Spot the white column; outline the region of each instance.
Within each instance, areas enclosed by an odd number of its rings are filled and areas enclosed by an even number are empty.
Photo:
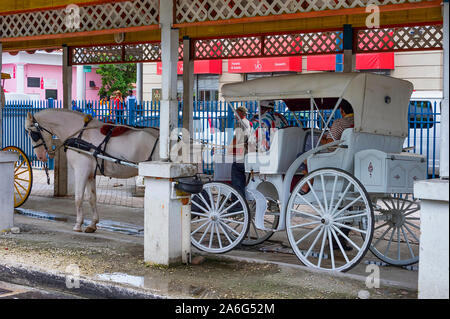
[[[173,1],[160,1],[160,8],[161,42],[162,58],[162,99],[160,103],[160,157],[162,161],[169,161],[170,149],[170,134],[178,125],[177,77],[178,48],[179,46],[179,33],[177,29],[172,29],[173,19]]]
[[[24,93],[25,82],[24,65],[24,64],[19,63],[18,65],[17,63],[16,76],[16,93]]]
[[[0,180],[2,181],[0,184],[0,233],[5,230],[8,230],[12,228],[14,223],[14,165],[18,158],[18,153],[0,151]]]
[[[136,97],[138,101],[142,101],[143,99],[143,63],[137,63],[136,85]]]
[[[77,100],[80,101],[84,101],[86,98],[86,83],[85,79],[84,66],[81,65],[76,67],[77,74],[76,81],[76,92]]]
[[[190,249],[190,245],[186,246],[186,242],[190,242],[190,207],[188,204],[190,200],[190,194],[179,194],[181,193],[173,190],[173,183],[174,179],[182,177],[192,176],[196,174],[196,167],[191,164],[185,164],[165,162],[145,162],[139,164],[139,175],[145,177],[144,225],[144,261],[156,265],[169,265],[189,260]],[[177,194],[185,197],[187,198],[177,198]],[[189,221],[186,224],[186,217]],[[189,227],[186,231],[186,225]]]
[[[440,156],[440,177],[448,179],[449,177],[449,120],[449,80],[449,31],[449,0],[445,0],[443,4],[443,78],[443,96],[444,98],[441,105],[441,118]]]
[[[418,295],[419,299],[449,299],[449,180],[432,179],[423,181],[415,182],[414,187],[414,196],[421,200],[420,223],[420,250],[419,261],[418,284]]]

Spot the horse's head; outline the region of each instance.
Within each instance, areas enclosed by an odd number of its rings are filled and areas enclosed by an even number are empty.
[[[45,162],[47,161],[47,153],[50,159],[54,157],[54,152],[52,149],[52,135],[55,135],[47,129],[41,126],[36,120],[34,116],[27,112],[27,117],[25,123],[25,129],[32,140],[32,145],[38,160]]]

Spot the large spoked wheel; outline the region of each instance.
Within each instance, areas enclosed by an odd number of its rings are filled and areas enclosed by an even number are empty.
[[[248,204],[250,209],[250,223],[249,230],[246,236],[242,242],[242,245],[247,246],[252,246],[260,244],[269,239],[274,233],[274,231],[267,231],[256,228],[255,222],[256,202],[251,200]],[[279,222],[279,217],[280,213],[279,206],[277,202],[273,200],[267,199],[268,203],[268,210],[264,217],[264,226],[268,229],[277,229]]]
[[[411,265],[418,262],[419,258],[420,220],[420,205],[419,201],[413,198],[411,194],[397,194],[377,199],[375,209],[375,223],[373,244],[370,247],[371,252],[383,261],[392,265],[401,266]]]
[[[234,187],[224,183],[216,182],[205,183],[202,192],[192,195],[192,206],[191,213],[192,217],[191,224],[191,242],[197,248],[204,251],[212,253],[224,253],[230,251],[242,242],[246,235],[249,227],[249,209],[245,200]]]
[[[31,164],[28,158],[24,152],[20,148],[13,146],[9,146],[2,149],[2,151],[8,151],[16,153],[19,155],[19,160],[15,162],[14,175],[14,207],[17,208],[24,204],[31,192],[33,179],[32,169]]]
[[[295,187],[288,201],[286,216],[286,229],[289,241],[293,250],[302,263],[312,268],[330,271],[347,271],[359,263],[366,253],[371,243],[373,232],[373,210],[369,196],[362,184],[352,175],[343,170],[332,168],[323,168],[312,172],[303,178]]]

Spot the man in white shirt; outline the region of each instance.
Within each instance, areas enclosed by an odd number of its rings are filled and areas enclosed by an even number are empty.
[[[232,184],[241,194],[245,199],[245,189],[246,183],[245,170],[244,157],[248,150],[248,139],[251,133],[251,125],[246,117],[247,113],[247,109],[242,106],[237,108],[235,116],[236,121],[235,126],[234,136],[230,146],[229,151],[234,157],[231,174],[232,180]]]

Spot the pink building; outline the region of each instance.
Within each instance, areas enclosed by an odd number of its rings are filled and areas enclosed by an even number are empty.
[[[7,73],[11,75],[11,79],[5,81],[4,89],[7,97],[9,93],[24,94],[35,100],[44,100],[48,98],[52,98],[62,100],[63,96],[62,81],[62,51],[54,51],[50,53],[44,51],[37,51],[33,55],[22,51],[14,55],[7,53],[3,53],[2,60],[2,72]],[[89,67],[78,66],[73,67],[72,80],[72,99],[77,100],[99,100],[98,92],[101,86],[101,76],[96,73],[97,68],[95,66]]]

